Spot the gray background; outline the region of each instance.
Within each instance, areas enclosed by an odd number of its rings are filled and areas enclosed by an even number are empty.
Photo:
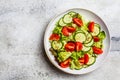
[[[97,80],[119,80],[120,78],[120,44],[120,34],[119,36],[120,30],[120,0],[0,0],[0,80]],[[112,44],[111,45],[111,49],[109,54],[104,64],[98,69],[91,73],[84,75],[77,75],[79,76],[74,75],[70,75],[62,72],[53,66],[49,61],[45,54],[43,43],[43,36],[47,25],[52,18],[56,15],[66,10],[74,7],[83,8],[90,10],[94,12],[100,16],[105,22],[107,24],[110,31]]]

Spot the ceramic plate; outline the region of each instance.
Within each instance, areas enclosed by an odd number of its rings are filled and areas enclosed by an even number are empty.
[[[54,65],[59,69],[67,73],[74,74],[84,74],[92,71],[98,68],[99,66],[104,65],[103,62],[104,64],[104,59],[105,59],[109,51],[110,47],[110,35],[107,27],[103,20],[98,16],[94,13],[88,10],[84,9],[74,8],[75,9],[71,9],[64,12],[60,14],[51,20],[46,29],[44,37],[44,47],[47,55],[49,59],[52,63]],[[81,14],[81,15],[85,17],[85,19],[92,20],[90,21],[95,21],[95,22],[100,24],[101,26],[101,28],[104,32],[105,30],[106,36],[106,40],[105,38],[104,43],[103,54],[99,55],[95,63],[95,64],[92,65],[92,66],[85,68],[84,68],[80,70],[72,70],[68,68],[61,68],[55,60],[55,58],[49,50],[51,46],[49,40],[50,35],[52,34],[52,30],[54,29],[55,25],[56,22],[65,14],[71,11],[74,11]]]

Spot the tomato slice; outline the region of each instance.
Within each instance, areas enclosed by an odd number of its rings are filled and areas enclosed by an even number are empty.
[[[66,51],[70,51],[71,52],[75,50],[75,46],[74,42],[68,42],[65,46]]]
[[[98,48],[94,46],[95,47],[92,47],[94,53],[97,54],[102,54],[103,52],[104,51],[100,48]]]
[[[100,38],[95,36],[93,37],[94,41],[95,42],[101,41],[100,40]]]
[[[84,64],[84,57],[80,58],[79,57],[79,62],[82,64]]]
[[[87,64],[89,60],[89,57],[87,53],[83,55],[85,56],[81,58],[79,58],[79,62],[82,64]]]
[[[76,30],[74,27],[64,26],[62,29],[62,31],[63,35],[68,36]]]
[[[90,32],[93,32],[94,30],[94,25],[95,23],[94,22],[90,22],[88,26]]]
[[[88,54],[84,54],[84,64],[87,64],[89,60],[89,58]]]
[[[79,26],[83,26],[83,23],[81,19],[77,18],[73,18],[73,22]]]
[[[60,65],[62,68],[66,68],[69,67],[71,60],[69,57],[68,59],[60,63]]]
[[[60,38],[61,37],[57,34],[54,33],[50,36],[49,40],[59,40]]]
[[[82,50],[83,46],[81,42],[75,42],[75,47],[76,51],[78,51]]]
[[[62,30],[63,35],[68,36],[71,34],[68,32],[68,28],[67,27],[63,27]]]
[[[76,29],[73,27],[67,27],[68,31],[68,32],[73,33]]]

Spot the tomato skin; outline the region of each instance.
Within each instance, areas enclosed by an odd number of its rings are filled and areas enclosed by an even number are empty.
[[[65,36],[69,36],[70,34],[68,31],[67,27],[63,27],[62,30],[63,35]]]
[[[82,64],[87,64],[89,60],[89,57],[87,53],[83,55],[85,56],[81,58],[79,58],[79,62]]]
[[[73,27],[67,27],[68,31],[68,32],[73,33],[76,29]]]
[[[76,30],[74,27],[70,26],[64,26],[62,29],[62,31],[63,35],[68,36]]]
[[[73,22],[79,26],[83,26],[83,23],[81,19],[77,18],[73,18]]]
[[[101,41],[100,40],[100,38],[95,36],[93,37],[94,41],[95,42]]]
[[[62,68],[66,68],[70,66],[71,59],[69,57],[68,59],[60,63],[60,65]]]
[[[90,22],[88,26],[89,31],[92,32],[94,31],[94,25],[95,23],[94,22]]]
[[[71,52],[75,50],[75,43],[73,42],[68,42],[65,46],[66,51],[70,51]]]
[[[89,60],[89,58],[88,54],[84,54],[84,64],[87,64]]]
[[[83,46],[81,42],[75,42],[75,47],[76,51],[78,51],[82,50]]]
[[[79,57],[79,62],[82,64],[84,64],[84,57],[80,58]]]
[[[50,36],[49,40],[59,40],[60,38],[60,36],[58,34],[54,33]]]
[[[94,46],[95,47],[92,47],[94,53],[97,54],[102,54],[103,52],[103,50]]]

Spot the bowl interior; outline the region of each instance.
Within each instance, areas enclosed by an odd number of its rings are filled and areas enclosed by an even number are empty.
[[[102,66],[102,64],[108,53],[110,48],[110,35],[108,29],[103,20],[94,13],[88,10],[76,8],[75,9],[71,9],[64,12],[58,15],[58,16],[51,20],[51,21],[46,29],[44,37],[44,45],[46,53],[49,59],[52,63],[54,65],[59,69],[67,73],[74,74],[84,74],[92,71],[99,67],[101,64]],[[49,50],[51,46],[49,42],[49,37],[52,33],[52,31],[54,28],[57,21],[65,14],[71,11],[74,11],[81,14],[81,15],[85,17],[85,19],[92,20],[90,21],[95,21],[95,22],[100,24],[101,26],[101,28],[104,32],[105,30],[106,36],[106,40],[105,38],[104,43],[103,54],[98,56],[98,58],[96,60],[95,64],[94,64],[91,66],[87,68],[84,68],[80,70],[72,70],[68,68],[61,68],[55,60],[54,56],[52,54]]]

